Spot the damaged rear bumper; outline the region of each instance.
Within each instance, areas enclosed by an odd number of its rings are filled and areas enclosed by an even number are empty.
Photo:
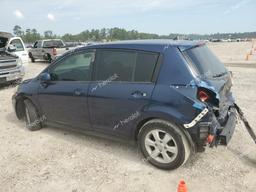
[[[204,140],[205,144],[209,143],[211,147],[219,145],[228,145],[232,137],[235,130],[237,119],[237,115],[236,110],[234,106],[230,106],[230,107],[227,114],[225,122],[221,124],[213,112],[209,111],[208,116],[208,122],[203,122],[199,123],[200,134],[201,133],[205,133],[202,135],[200,135],[200,138]],[[211,141],[207,140],[209,136],[213,138]]]
[[[234,133],[237,121],[237,117],[236,108],[232,105],[231,105],[228,110],[225,117],[225,121],[220,121],[216,116],[212,109],[208,108],[208,109],[207,113],[202,113],[204,114],[200,116],[201,120],[197,119],[197,123],[192,127],[191,128],[187,127],[184,126],[191,136],[193,141],[194,141],[198,152],[204,151],[204,147],[209,143],[210,147],[221,145],[228,145]]]
[[[226,145],[228,144],[232,137],[235,129],[237,120],[237,115],[236,110],[233,106],[232,109],[231,107],[228,114],[228,118],[226,123],[222,130],[217,136],[217,144]]]

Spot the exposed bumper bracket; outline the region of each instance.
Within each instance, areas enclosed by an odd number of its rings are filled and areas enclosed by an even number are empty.
[[[229,112],[229,117],[227,122],[224,128],[221,133],[217,136],[219,143],[219,144],[223,145],[227,145],[231,139],[233,135],[236,125],[236,112],[234,108],[231,108]]]
[[[198,116],[189,123],[188,124],[184,124],[185,129],[186,128],[190,128],[194,126],[198,122],[207,114],[209,110],[206,108],[204,110],[203,109],[199,115],[198,113]]]

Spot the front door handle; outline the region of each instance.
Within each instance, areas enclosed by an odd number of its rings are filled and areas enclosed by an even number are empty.
[[[134,98],[146,97],[147,95],[147,93],[139,91],[136,91],[131,94]]]

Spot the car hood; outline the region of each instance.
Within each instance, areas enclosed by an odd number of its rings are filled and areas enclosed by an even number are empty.
[[[8,52],[7,50],[7,46],[6,48],[8,42],[11,37],[13,37],[13,35],[11,33],[3,32],[0,31],[0,60],[16,59],[19,57],[16,54]]]
[[[0,37],[8,38],[8,39],[12,37],[14,36],[10,33],[6,32],[1,32],[0,30]]]
[[[7,43],[12,36],[13,38],[12,34],[4,32],[1,32],[0,30],[0,49],[6,48]]]

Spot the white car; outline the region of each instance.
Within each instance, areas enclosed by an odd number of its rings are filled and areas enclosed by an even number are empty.
[[[16,54],[21,60],[23,64],[24,64],[28,63],[29,59],[28,54],[28,52],[24,44],[22,39],[19,37],[11,36],[13,37],[10,37],[7,43],[7,48],[14,45],[15,49],[12,53]],[[1,33],[0,31],[0,35],[1,37]]]
[[[22,79],[25,73],[24,68],[24,63],[28,62],[28,55],[23,42],[21,38],[17,37],[13,37],[12,34],[4,32],[0,32],[0,84],[9,82],[13,81],[17,81]]]

